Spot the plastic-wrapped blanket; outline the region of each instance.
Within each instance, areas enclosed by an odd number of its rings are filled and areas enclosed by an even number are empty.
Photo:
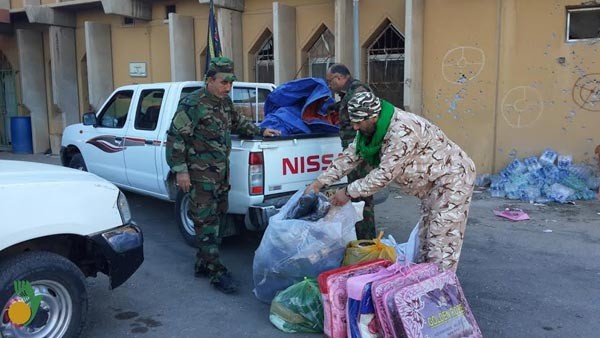
[[[316,221],[311,221],[292,219],[286,219],[292,207],[296,205],[304,193],[301,189],[283,206],[279,213],[271,217],[261,242],[255,253],[253,265],[253,275],[254,287],[253,292],[258,299],[266,303],[270,303],[277,292],[283,290],[306,277],[316,278],[321,272],[339,267],[344,255],[346,244],[356,238],[354,224],[361,219],[352,203],[348,203],[341,207],[331,207],[326,216]]]

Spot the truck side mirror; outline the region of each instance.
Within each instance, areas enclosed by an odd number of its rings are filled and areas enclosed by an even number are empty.
[[[97,126],[97,120],[96,116],[94,112],[86,112],[88,113],[84,113],[82,119],[83,125],[91,125],[95,127]]]

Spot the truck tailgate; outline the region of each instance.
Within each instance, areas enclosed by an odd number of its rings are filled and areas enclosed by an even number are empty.
[[[323,137],[279,140],[270,141],[266,139],[262,142],[261,147],[263,151],[264,161],[264,196],[284,193],[294,192],[305,187],[316,179],[331,163],[342,151],[339,137],[336,135]]]

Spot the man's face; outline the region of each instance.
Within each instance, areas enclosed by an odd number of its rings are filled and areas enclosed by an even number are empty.
[[[206,85],[209,92],[214,95],[220,98],[224,98],[229,95],[232,87],[233,81],[227,81],[223,79],[223,74],[218,72],[214,78],[208,77]]]
[[[338,73],[332,73],[329,71],[327,71],[326,76],[326,80],[328,85],[330,89],[336,93],[340,93],[344,88],[348,79],[348,77],[346,77]]]
[[[371,117],[360,122],[352,122],[352,128],[357,131],[358,131],[363,135],[368,136],[368,137],[373,135],[376,130],[376,123],[378,119],[378,115],[375,115]]]

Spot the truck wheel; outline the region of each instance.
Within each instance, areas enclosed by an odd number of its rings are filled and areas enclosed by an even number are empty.
[[[76,265],[62,256],[48,252],[27,252],[0,262],[0,337],[74,337],[79,336],[85,324],[88,303],[87,288],[84,275]],[[19,303],[23,304],[23,300],[15,293],[14,281],[28,281],[36,296],[41,296],[41,301],[33,319],[27,326],[12,324],[9,314],[12,304]],[[32,314],[25,312],[20,312],[25,319]]]
[[[75,169],[85,171],[87,171],[87,168],[85,162],[81,153],[76,153],[71,159],[69,163],[69,167]]]
[[[189,194],[179,190],[176,198],[175,209],[175,213],[178,227],[183,237],[187,244],[193,247],[198,247],[196,240],[196,234],[193,221],[188,215],[189,207]]]
[[[189,194],[183,192],[179,189],[177,196],[175,206],[175,214],[179,230],[187,244],[193,247],[198,247],[195,229],[192,219],[188,216],[189,208]],[[246,231],[243,221],[243,216],[228,214],[225,223],[219,231],[221,237],[227,237],[242,233]]]

